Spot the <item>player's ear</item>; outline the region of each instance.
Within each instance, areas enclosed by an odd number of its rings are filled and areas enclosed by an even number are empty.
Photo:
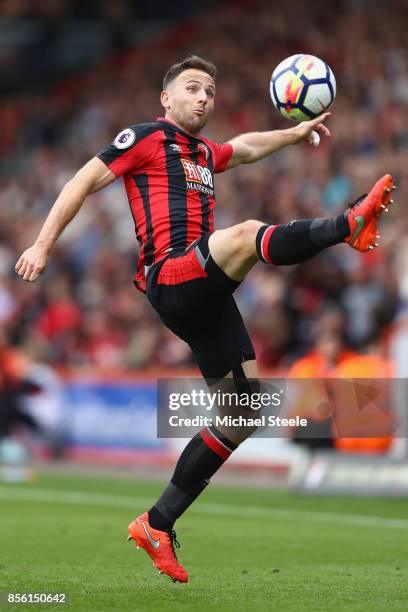
[[[162,105],[165,109],[165,110],[169,110],[170,108],[169,96],[169,92],[166,90],[165,90],[161,92],[160,100]]]

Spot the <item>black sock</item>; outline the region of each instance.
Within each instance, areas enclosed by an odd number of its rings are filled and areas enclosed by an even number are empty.
[[[334,218],[323,218],[308,220],[293,221],[286,225],[269,226],[265,225],[259,229],[256,239],[256,246],[259,259],[265,263],[270,263],[276,265],[290,265],[302,262],[311,258],[327,247],[343,242],[350,233],[349,223],[346,215],[341,215]]]
[[[175,522],[207,486],[213,474],[220,468],[237,446],[227,439],[217,430],[212,426],[204,429],[190,441],[180,456],[173,475],[169,483],[160,498],[149,511],[149,523],[153,528],[161,530],[171,530]]]

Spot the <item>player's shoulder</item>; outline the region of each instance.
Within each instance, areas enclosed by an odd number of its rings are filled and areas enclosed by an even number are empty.
[[[113,142],[114,145],[118,148],[128,148],[134,145],[160,130],[160,125],[155,121],[152,122],[135,124],[133,124],[124,128],[118,133]]]
[[[160,121],[154,120],[154,121],[129,125],[129,129],[133,129],[136,132],[144,133],[147,132],[152,132],[157,131],[161,129],[161,126]]]

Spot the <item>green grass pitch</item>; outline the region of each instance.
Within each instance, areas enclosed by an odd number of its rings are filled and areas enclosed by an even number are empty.
[[[126,542],[127,523],[146,509],[161,491],[162,484],[109,478],[62,475],[41,475],[36,483],[24,485],[0,483],[0,592],[67,592],[69,599],[68,605],[0,605],[5,610],[54,609],[102,611],[240,611],[346,611],[395,612],[408,610],[408,501],[335,498],[306,498],[287,493],[210,486],[177,525],[177,534],[182,546],[177,555],[189,572],[190,581],[187,585],[175,584],[154,570],[145,552]]]

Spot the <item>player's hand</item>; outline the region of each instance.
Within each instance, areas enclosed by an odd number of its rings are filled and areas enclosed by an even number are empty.
[[[325,126],[323,122],[331,116],[331,112],[326,112],[318,117],[309,121],[301,122],[295,128],[291,128],[295,138],[294,145],[302,142],[306,142],[310,144],[315,144],[314,137],[312,132],[317,132],[319,136],[323,135],[329,137],[331,134],[329,129]]]
[[[26,281],[31,282],[36,281],[46,268],[49,256],[45,248],[34,244],[23,253],[19,259],[15,267],[16,273]]]

